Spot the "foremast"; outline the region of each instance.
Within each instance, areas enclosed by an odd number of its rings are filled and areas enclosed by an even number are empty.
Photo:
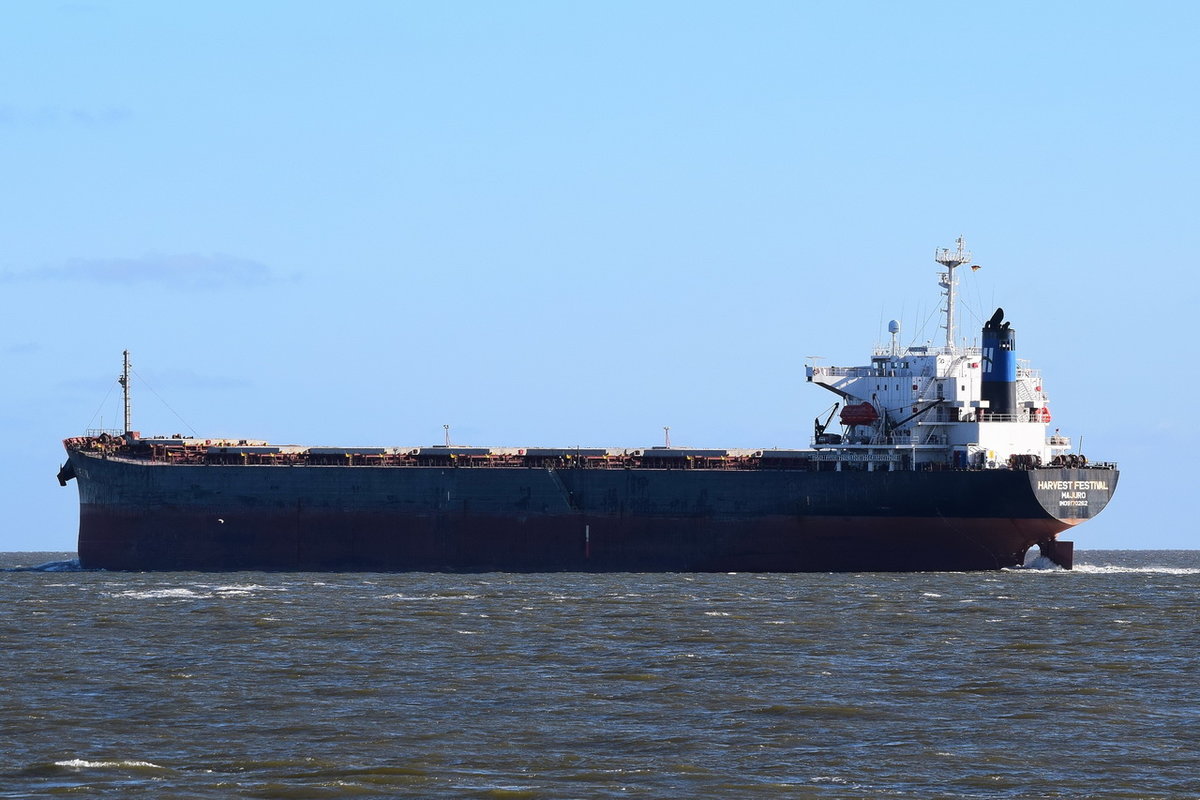
[[[118,381],[122,388],[123,392],[123,427],[122,432],[127,435],[132,430],[131,423],[131,409],[130,376],[131,365],[130,360],[130,352],[127,350],[123,350],[123,367],[121,376],[119,376]]]

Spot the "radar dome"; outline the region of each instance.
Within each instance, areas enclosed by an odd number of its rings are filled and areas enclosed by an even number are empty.
[[[901,327],[899,321],[895,320],[891,320],[888,324],[888,331],[892,334],[896,334],[900,332]]]

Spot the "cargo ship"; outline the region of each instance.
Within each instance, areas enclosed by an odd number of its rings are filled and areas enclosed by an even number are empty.
[[[77,481],[80,504],[78,555],[83,568],[126,570],[776,572],[990,570],[1023,565],[1031,551],[1070,569],[1073,545],[1058,536],[1101,512],[1115,492],[1119,472],[1114,462],[1089,462],[1066,437],[1048,431],[1051,419],[1040,373],[1017,359],[1015,331],[999,308],[983,326],[977,345],[958,344],[955,337],[956,269],[972,260],[960,236],[956,249],[935,249],[944,313],[945,345],[898,345],[899,323],[890,323],[891,342],[877,347],[863,367],[805,366],[807,381],[832,392],[838,400],[815,420],[811,445],[804,449],[696,449],[664,445],[640,448],[499,448],[441,445],[414,447],[307,447],[247,439],[141,436],[131,426],[129,353],[120,379],[125,395],[124,429],[68,438],[59,482]]]

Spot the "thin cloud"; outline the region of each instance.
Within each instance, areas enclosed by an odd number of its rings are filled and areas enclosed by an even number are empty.
[[[3,277],[8,281],[18,280],[84,282],[114,285],[140,285],[153,284],[182,289],[218,289],[233,286],[261,286],[281,281],[266,265],[253,260],[220,254],[207,255],[193,254],[149,254],[138,258],[90,259],[73,259],[59,266],[50,266],[23,272],[8,272]]]
[[[116,125],[132,120],[133,114],[129,108],[118,106],[109,106],[97,108],[84,108],[80,107],[64,108],[55,106],[23,107],[0,106],[0,125],[11,127],[51,128],[66,125],[85,126]]]
[[[147,370],[144,379],[139,375],[134,375],[147,386],[154,388],[161,386],[173,390],[185,389],[190,390],[243,390],[253,388],[253,382],[246,379],[223,376],[203,375],[187,369],[168,368],[153,371]]]
[[[96,3],[82,2],[66,2],[58,4],[58,10],[64,14],[73,15],[99,15],[108,16],[108,9]]]
[[[71,121],[76,124],[91,126],[117,124],[130,120],[133,114],[128,109],[117,107],[110,107],[97,110],[74,108],[67,112]]]
[[[146,373],[145,378],[135,370],[130,385],[136,395],[145,396],[148,402],[153,395],[166,393],[177,397],[179,393],[210,390],[218,391],[233,390],[242,391],[254,388],[254,382],[245,379],[226,376],[203,375],[187,369],[166,369]],[[81,391],[102,391],[116,385],[120,365],[118,361],[115,365],[111,378],[77,378],[58,381],[56,385],[60,390]]]

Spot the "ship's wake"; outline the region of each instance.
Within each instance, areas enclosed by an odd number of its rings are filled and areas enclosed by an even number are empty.
[[[1153,574],[1172,575],[1200,575],[1200,568],[1190,567],[1178,567],[1162,565],[1142,565],[1138,566],[1102,564],[1089,564],[1076,562],[1071,570],[1067,570],[1044,556],[1036,556],[1023,565],[1011,568],[1012,571],[1036,571],[1089,574],[1134,574],[1149,575]]]
[[[1139,566],[1076,564],[1073,571],[1081,573],[1100,574],[1152,574],[1175,575],[1200,575],[1200,568],[1188,567],[1157,566],[1153,565]]]

